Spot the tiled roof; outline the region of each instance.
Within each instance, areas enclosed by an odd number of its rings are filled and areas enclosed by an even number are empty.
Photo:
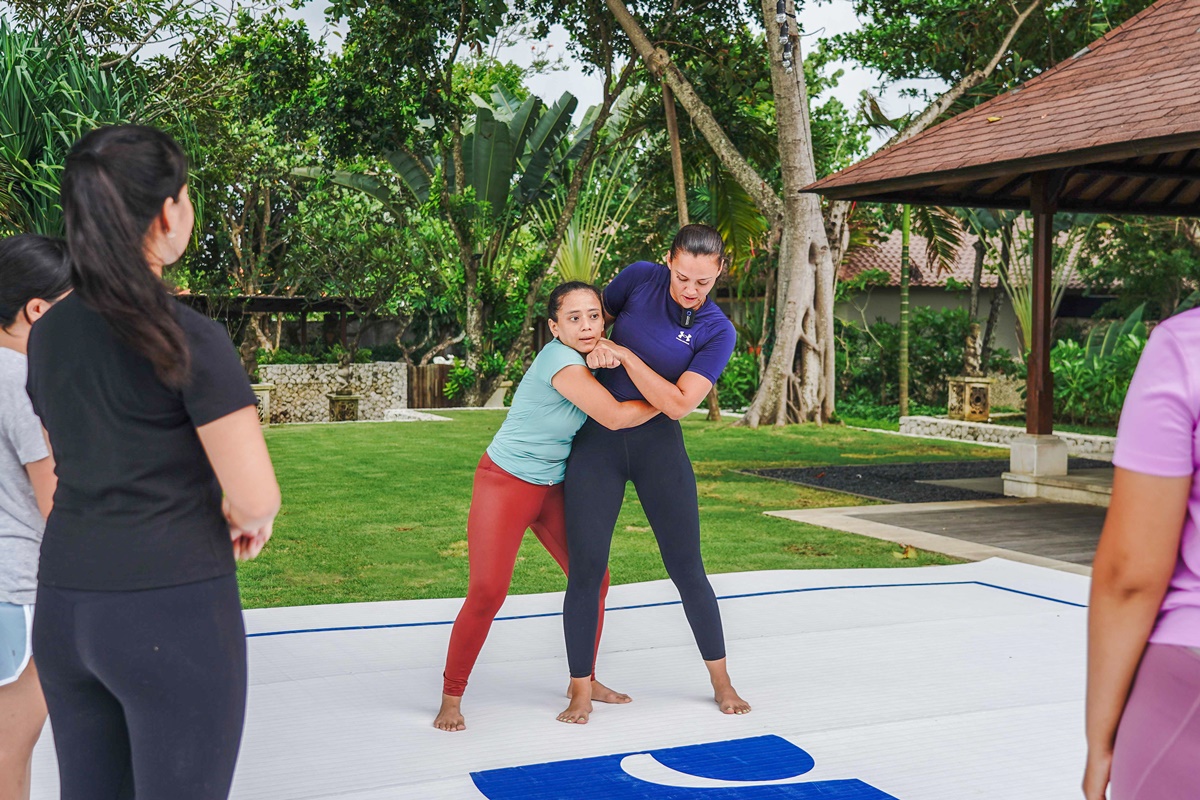
[[[1102,205],[1111,199],[1100,195],[1104,185],[1122,182],[1109,196],[1130,183],[1131,206],[1153,196],[1155,204],[1196,203],[1200,188],[1195,148],[1200,147],[1200,103],[1195,102],[1200,76],[1200,0],[1160,0],[1072,57],[1014,89],[808,187],[834,197],[862,197],[955,182],[943,194],[981,192],[1017,196],[999,180],[985,189],[984,178],[1059,167],[1081,167],[1072,188]],[[1140,174],[1151,168],[1174,175],[1174,185],[1151,188]],[[1105,163],[1106,178],[1089,177],[1082,165]],[[1151,161],[1155,153],[1174,153]]]
[[[956,258],[949,272],[938,273],[935,267],[929,266],[926,257],[926,239],[913,233],[910,238],[910,286],[915,287],[945,287],[950,278],[969,286],[973,278],[975,260],[974,235],[965,232]],[[875,247],[859,247],[852,250],[839,268],[838,280],[849,280],[868,270],[877,269],[887,272],[889,276],[888,287],[898,287],[900,282],[901,244],[901,232],[895,231]],[[988,289],[997,285],[998,277],[985,263],[980,285]],[[1067,284],[1069,289],[1083,289],[1085,284],[1074,274]]]

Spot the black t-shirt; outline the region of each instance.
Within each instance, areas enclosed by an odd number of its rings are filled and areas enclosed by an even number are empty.
[[[191,378],[184,390],[170,389],[157,378],[150,362],[118,340],[104,319],[74,293],[53,306],[31,331],[27,391],[48,432],[55,457],[58,485],[42,545],[39,581],[54,587],[88,590],[135,590],[180,585],[230,574],[236,571],[228,526],[221,513],[221,490],[195,429],[256,402],[243,367],[224,328],[181,304],[174,304],[190,350]]]

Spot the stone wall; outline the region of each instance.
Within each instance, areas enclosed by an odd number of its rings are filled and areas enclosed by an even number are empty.
[[[900,430],[901,434],[941,437],[990,444],[1010,445],[1015,438],[1024,434],[1024,429],[1020,427],[952,420],[944,418],[921,416],[907,416],[900,419]],[[1069,454],[1073,456],[1111,456],[1115,445],[1115,437],[1062,432],[1055,432],[1067,445]]]
[[[271,398],[271,424],[301,422],[330,422],[329,400],[325,395],[339,388],[336,376],[338,366],[333,364],[312,364],[292,365],[279,364],[275,365],[259,365],[260,382],[275,385]],[[355,395],[360,395],[359,420],[384,420],[386,410],[407,407],[408,369],[405,363],[377,362],[352,365],[350,387]]]
[[[992,408],[1013,408],[1024,411],[1025,405],[1025,399],[1022,393],[1025,388],[1025,381],[1020,379],[1002,376],[997,376],[991,386],[990,395],[990,403]]]

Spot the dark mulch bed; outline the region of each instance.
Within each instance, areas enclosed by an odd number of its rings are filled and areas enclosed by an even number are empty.
[[[1009,460],[1005,458],[954,462],[903,463],[851,466],[763,469],[746,471],[752,474],[830,490],[844,492],[882,500],[904,503],[961,501],[1002,497],[998,493],[927,484],[920,481],[999,477],[1008,470]],[[1074,458],[1069,460],[1070,470],[1108,467],[1108,462]]]

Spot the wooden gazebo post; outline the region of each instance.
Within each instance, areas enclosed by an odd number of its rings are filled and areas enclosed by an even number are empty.
[[[1050,349],[1052,318],[1054,220],[1063,173],[1042,171],[1030,175],[1030,206],[1033,218],[1031,340],[1028,344],[1026,407],[1026,435],[1018,438],[1011,447],[1010,472],[1034,476],[1067,475],[1068,451],[1066,443],[1053,435],[1053,379],[1050,362]],[[1025,484],[1013,484],[1011,476],[1006,476],[1006,493],[1021,494]]]

